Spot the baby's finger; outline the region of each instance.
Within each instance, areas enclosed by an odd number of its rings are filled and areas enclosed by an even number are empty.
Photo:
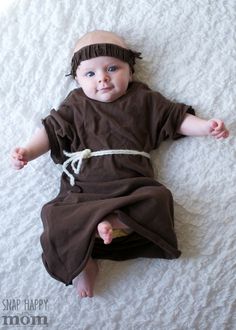
[[[11,152],[11,156],[14,158],[18,158],[19,153],[19,149],[21,148],[16,147],[18,148],[14,148]]]
[[[215,137],[220,133],[218,131],[214,130],[210,133],[211,135],[211,136]]]
[[[12,165],[14,169],[18,170],[23,168],[24,166],[24,162],[23,161],[15,160]]]
[[[209,124],[210,122],[210,128],[212,131],[215,130],[215,129],[218,125],[217,121],[213,119],[214,120],[210,120]]]
[[[223,138],[228,138],[230,134],[228,130],[226,130],[224,134]]]
[[[228,138],[229,136],[229,131],[228,130],[224,130],[222,133],[222,138]]]
[[[18,147],[14,149],[13,149],[12,153],[12,157],[15,159],[19,159],[19,160],[23,159],[25,151],[23,148]]]
[[[22,155],[15,152],[14,151],[11,155],[12,158],[16,160],[20,160],[24,157]]]
[[[220,120],[216,119],[218,120],[215,120],[216,126],[215,124],[214,130],[219,132],[220,131],[223,129],[224,129],[224,123]]]
[[[223,138],[227,138],[228,136],[228,132],[224,130],[224,131],[221,132],[216,135],[217,140],[218,139]]]

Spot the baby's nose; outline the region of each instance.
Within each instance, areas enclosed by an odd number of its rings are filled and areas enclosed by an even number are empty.
[[[108,74],[106,73],[101,73],[98,78],[99,83],[104,82],[110,81],[109,80],[110,78]]]

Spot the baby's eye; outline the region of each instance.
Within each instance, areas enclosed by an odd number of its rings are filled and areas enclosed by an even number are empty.
[[[108,72],[113,72],[119,69],[118,68],[116,65],[113,65],[108,67]]]
[[[96,74],[92,71],[90,71],[86,73],[85,76],[87,77],[91,77],[95,75]]]

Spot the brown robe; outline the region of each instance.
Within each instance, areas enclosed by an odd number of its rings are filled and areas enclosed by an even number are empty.
[[[152,165],[148,158],[138,155],[106,155],[83,160],[81,171],[75,178],[75,185],[71,186],[67,174],[62,174],[60,191],[57,197],[45,205],[42,210],[42,218],[44,230],[41,236],[41,242],[43,250],[42,256],[45,267],[51,276],[68,285],[82,271],[90,257],[102,259],[123,260],[140,257],[153,257],[171,259],[178,258],[180,254],[174,229],[173,208],[173,199],[170,191],[155,180]],[[80,88],[73,90],[59,107],[58,111],[51,110],[50,115],[43,120],[49,139],[52,159],[56,163],[62,164],[67,158],[62,151],[73,152],[80,151],[88,148],[93,151],[113,149],[129,149],[148,152],[157,148],[162,141],[168,138],[176,139],[181,136],[177,132],[187,111],[194,115],[194,110],[189,106],[178,103],[170,102],[159,93],[153,91],[145,84],[138,82],[131,82],[126,94],[111,103],[105,103],[89,99]],[[114,239],[111,244],[105,245],[101,239],[96,237],[96,229],[99,222],[110,213],[115,213],[123,223],[131,228],[133,232],[127,236]],[[69,165],[68,170],[73,173]]]

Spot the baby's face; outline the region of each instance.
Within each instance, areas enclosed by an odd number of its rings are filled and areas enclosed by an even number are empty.
[[[76,74],[76,79],[80,86],[83,90],[87,97],[98,101],[105,102],[111,102],[117,99],[126,93],[129,83],[132,79],[132,74],[128,63],[122,61],[113,57],[102,56],[86,60],[81,62],[77,69]]]

